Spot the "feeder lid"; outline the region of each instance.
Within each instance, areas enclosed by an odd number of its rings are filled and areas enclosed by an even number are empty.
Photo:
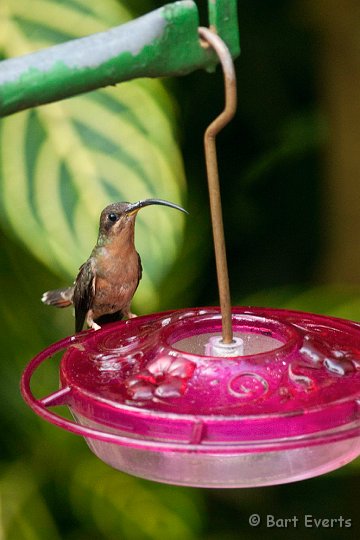
[[[142,317],[110,325],[97,332],[88,332],[67,350],[61,362],[61,384],[69,391],[67,402],[75,416],[115,429],[130,436],[194,444],[265,444],[271,440],[273,445],[290,443],[297,446],[330,438],[335,439],[359,434],[358,403],[360,392],[360,325],[349,321],[294,311],[254,308],[233,308],[234,336],[243,341],[243,355],[229,358],[206,355],[208,340],[221,334],[221,316],[218,308],[175,311]]]

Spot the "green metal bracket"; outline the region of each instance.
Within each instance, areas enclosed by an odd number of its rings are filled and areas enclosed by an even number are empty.
[[[0,116],[6,116],[18,111],[69,97],[105,86],[140,77],[157,77],[183,75],[200,68],[212,69],[218,61],[212,49],[201,46],[198,34],[199,18],[196,4],[191,0],[182,0],[165,6],[133,21],[97,34],[63,43],[25,56],[6,60],[0,63]],[[210,26],[225,41],[234,59],[239,53],[239,42],[237,16],[237,0],[208,0]]]

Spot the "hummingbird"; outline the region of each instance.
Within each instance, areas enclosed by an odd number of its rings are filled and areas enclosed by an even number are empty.
[[[48,291],[43,294],[41,301],[45,304],[63,308],[73,305],[75,309],[75,332],[81,332],[86,321],[87,326],[96,330],[101,328],[101,324],[118,320],[135,317],[130,310],[131,302],[142,276],[142,269],[141,258],[135,248],[134,239],[134,232],[136,216],[139,210],[149,205],[161,205],[170,207],[186,213],[188,212],[177,204],[161,199],[146,199],[134,203],[124,202],[118,202],[109,205],[101,212],[97,242],[87,261],[80,266],[79,271],[73,285],[69,287]]]

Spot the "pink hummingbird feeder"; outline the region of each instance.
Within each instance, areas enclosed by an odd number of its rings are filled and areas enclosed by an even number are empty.
[[[36,356],[25,369],[22,379],[22,393],[29,406],[42,418],[64,429],[84,436],[91,450],[101,459],[116,469],[141,477],[161,482],[200,487],[246,487],[278,484],[312,477],[335,469],[351,461],[360,454],[360,325],[350,321],[295,311],[255,308],[231,308],[223,234],[214,137],[235,112],[236,99],[235,80],[231,58],[219,37],[202,28],[201,36],[218,54],[224,69],[226,102],[225,110],[208,128],[205,135],[205,145],[221,307],[187,309],[148,315],[104,326],[101,330],[84,332],[56,343]],[[65,350],[60,364],[60,389],[41,399],[34,397],[30,385],[33,373],[45,361],[61,350]],[[63,404],[69,408],[75,420],[69,421],[50,409]]]
[[[292,311],[254,308],[235,308],[232,315],[234,334],[240,351],[234,356],[219,356],[210,349],[221,331],[221,315],[218,308],[196,309],[149,315],[109,325],[101,330],[82,333],[53,345],[33,359],[23,374],[22,391],[25,399],[35,412],[55,425],[84,436],[93,452],[101,459],[115,468],[147,479],[176,484],[207,487],[244,487],[277,484],[306,478],[328,472],[349,462],[360,454],[359,394],[360,390],[360,325],[344,320]],[[39,401],[31,393],[30,380],[35,369],[56,352],[65,348],[60,370],[61,389]],[[57,405],[68,405],[77,423],[68,421],[47,408]]]

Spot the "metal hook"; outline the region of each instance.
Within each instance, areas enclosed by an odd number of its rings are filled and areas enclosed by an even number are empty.
[[[204,137],[205,154],[213,234],[214,242],[217,275],[222,321],[222,338],[225,345],[233,342],[233,337],[231,307],[231,301],[225,244],[223,223],[217,159],[215,137],[230,121],[236,112],[237,100],[235,71],[233,61],[229,50],[221,38],[209,29],[200,26],[199,34],[203,41],[214,49],[218,56],[223,69],[225,88],[225,107],[221,114],[207,127]]]

